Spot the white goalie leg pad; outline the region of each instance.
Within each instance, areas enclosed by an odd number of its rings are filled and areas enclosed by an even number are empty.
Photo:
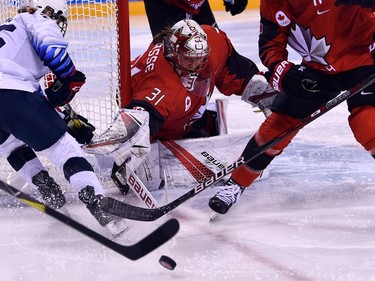
[[[166,184],[175,188],[186,188],[186,186],[194,186],[211,175],[207,172],[217,173],[237,160],[246,146],[249,139],[253,132],[240,132],[242,133],[228,134],[205,138],[190,139],[186,139],[153,143],[151,152],[143,164],[138,168],[136,172],[139,178],[148,186],[146,182],[152,180],[161,179],[165,179]],[[267,168],[257,180],[263,180],[269,177],[269,169]],[[170,150],[172,144],[175,150]],[[170,143],[169,147],[166,143]]]
[[[216,99],[215,101],[217,113],[217,123],[219,135],[229,134],[228,133],[227,116],[226,112],[229,101],[226,99]]]
[[[127,182],[129,186],[133,191],[141,202],[148,208],[154,208],[158,207],[158,204],[156,200],[151,194],[136,174],[131,170],[127,164],[125,164],[126,166],[126,170]]]
[[[92,154],[112,157],[118,166],[120,166],[126,161],[130,169],[135,170],[144,160],[150,152],[150,143],[149,120],[148,112],[128,109],[121,109],[106,132],[95,138],[90,144],[83,146],[85,152]]]
[[[160,165],[159,160],[160,162],[160,157],[164,156],[159,154],[159,141],[155,142],[151,143],[151,148],[150,152],[147,156],[144,161],[135,171],[138,176],[143,182],[156,181],[161,179]]]

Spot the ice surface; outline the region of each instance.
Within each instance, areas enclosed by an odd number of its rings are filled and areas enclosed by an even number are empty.
[[[207,222],[210,214],[207,203],[214,190],[208,189],[156,222],[139,222],[129,221],[130,230],[118,243],[132,244],[149,233],[167,218],[176,217],[180,221],[181,229],[175,238],[147,256],[137,261],[130,261],[70,228],[35,210],[9,199],[1,197],[0,228],[0,280],[53,281],[76,281],[80,280],[105,281],[125,280],[142,281],[170,280],[215,281],[230,280],[333,281],[366,281],[375,280],[375,189],[372,158],[355,141],[348,126],[346,105],[342,105],[315,121],[302,130],[285,152],[270,165],[270,179],[256,183],[245,192],[240,201],[227,215],[218,218],[212,223]],[[259,26],[257,13],[249,11],[234,17],[222,12],[216,13],[220,27],[229,35],[238,51],[259,64],[257,42]],[[237,97],[229,97],[229,132],[255,130],[263,120],[262,114],[254,113],[251,108]],[[151,38],[146,18],[133,16],[131,34],[132,58],[143,51]],[[74,200],[68,206],[73,218],[101,233],[107,235],[80,204]],[[168,255],[178,263],[174,272],[160,266],[158,260],[161,255]],[[172,200],[190,189],[177,190],[169,189],[167,199]],[[165,191],[158,191],[153,194],[162,203],[166,203]],[[137,203],[135,197],[129,196],[128,201]]]

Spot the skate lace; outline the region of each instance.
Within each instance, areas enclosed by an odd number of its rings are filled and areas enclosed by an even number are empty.
[[[218,189],[216,191],[215,196],[224,202],[229,205],[232,204],[236,203],[239,199],[242,191],[241,187],[237,185],[229,185],[231,186],[226,186],[218,187]]]

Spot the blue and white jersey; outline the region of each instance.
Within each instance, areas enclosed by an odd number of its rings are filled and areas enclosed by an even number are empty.
[[[4,24],[0,25],[0,89],[10,89],[21,90],[31,92],[40,91],[40,86],[38,80],[51,70],[55,74],[59,77],[63,77],[70,74],[74,71],[74,66],[66,50],[68,44],[64,39],[60,30],[55,21],[36,12],[32,14],[26,12],[17,15],[12,19]]]

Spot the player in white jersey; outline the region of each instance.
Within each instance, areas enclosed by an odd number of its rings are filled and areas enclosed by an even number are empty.
[[[38,186],[37,182],[44,182],[48,190],[48,182],[51,178],[46,174],[40,174],[44,169],[32,150],[40,152],[49,159],[77,191],[80,199],[100,224],[108,229],[114,234],[118,234],[127,229],[125,221],[119,218],[103,212],[99,207],[100,200],[103,196],[104,190],[76,140],[67,133],[67,126],[54,107],[65,105],[70,102],[85,82],[85,75],[77,70],[67,51],[67,43],[63,37],[67,24],[67,9],[65,0],[24,0],[18,15],[0,26],[0,151],[2,155],[8,156],[8,160],[21,171],[23,167],[19,167],[27,160],[33,161],[36,166],[28,165],[28,171],[22,171],[26,177],[32,178],[32,183]],[[45,90],[46,98],[39,84],[39,79],[50,71],[56,76],[56,80]],[[57,199],[56,207],[62,206],[66,202],[57,184],[53,182],[51,191]],[[12,155],[15,149],[24,151]]]

